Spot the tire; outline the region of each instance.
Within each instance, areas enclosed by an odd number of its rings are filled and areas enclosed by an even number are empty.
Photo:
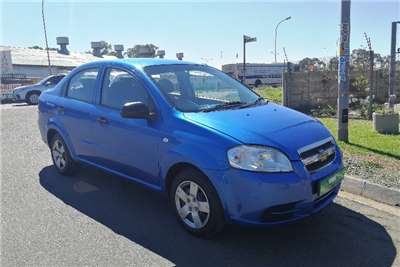
[[[223,229],[225,222],[223,209],[216,191],[205,175],[196,169],[187,168],[179,172],[174,179],[169,191],[169,195],[170,203],[174,210],[176,216],[181,225],[190,233],[198,237],[209,238],[213,237]],[[197,185],[197,192],[195,189]],[[196,194],[192,194],[196,191]]]
[[[60,174],[65,175],[73,175],[77,170],[77,164],[72,158],[69,151],[67,146],[62,138],[59,134],[55,134],[52,138],[50,143],[50,147],[51,155],[53,162],[54,166]]]
[[[37,105],[39,100],[40,92],[34,91],[35,92],[31,92],[27,94],[25,99],[28,104],[31,105]]]
[[[262,85],[262,84],[261,80],[257,79],[255,82],[255,87],[257,87],[261,85]]]

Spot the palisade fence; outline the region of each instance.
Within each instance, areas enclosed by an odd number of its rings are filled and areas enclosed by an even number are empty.
[[[285,72],[283,77],[283,101],[284,105],[304,112],[309,112],[313,110],[324,109],[336,110],[337,102],[338,85],[337,78],[337,72],[324,71],[322,72]],[[368,78],[367,73],[357,72],[351,72],[350,76],[349,105],[350,111],[363,109],[367,103],[369,92]],[[373,87],[373,102],[376,104],[382,104],[388,101],[388,72],[383,70],[377,70],[374,72]],[[395,91],[397,98],[397,102],[400,102],[400,72],[397,72],[396,77],[397,81]]]
[[[1,74],[0,75],[0,100],[2,101],[13,98],[12,97],[12,92],[16,87],[26,85],[32,84],[36,82],[36,79],[25,77],[27,76],[23,74],[9,73],[3,73]]]

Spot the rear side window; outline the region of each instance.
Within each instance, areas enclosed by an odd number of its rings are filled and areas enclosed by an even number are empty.
[[[90,103],[92,101],[98,74],[98,68],[94,68],[92,69],[87,69],[80,72],[73,76],[70,81],[67,92],[67,96],[74,99]]]
[[[125,103],[132,102],[141,102],[147,105],[152,110],[153,105],[149,95],[146,89],[137,78],[133,76],[129,73],[123,70],[117,69],[109,68],[106,73],[102,88],[101,99],[101,103],[102,105],[116,109],[121,109]]]

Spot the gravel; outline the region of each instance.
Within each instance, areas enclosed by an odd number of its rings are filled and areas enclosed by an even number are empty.
[[[364,156],[366,155],[352,155],[348,153],[344,153],[344,163],[347,170],[346,173],[352,176],[367,180],[387,187],[392,188],[400,189],[400,160],[393,159],[388,157],[386,159],[382,159],[380,156],[379,159],[372,155]]]

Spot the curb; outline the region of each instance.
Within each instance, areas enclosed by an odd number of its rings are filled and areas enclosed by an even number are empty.
[[[348,175],[345,175],[344,179],[341,186],[341,189],[347,192],[354,194],[363,196],[374,200],[380,202],[390,205],[400,207],[400,190],[390,188],[380,185],[358,178],[353,177]]]

